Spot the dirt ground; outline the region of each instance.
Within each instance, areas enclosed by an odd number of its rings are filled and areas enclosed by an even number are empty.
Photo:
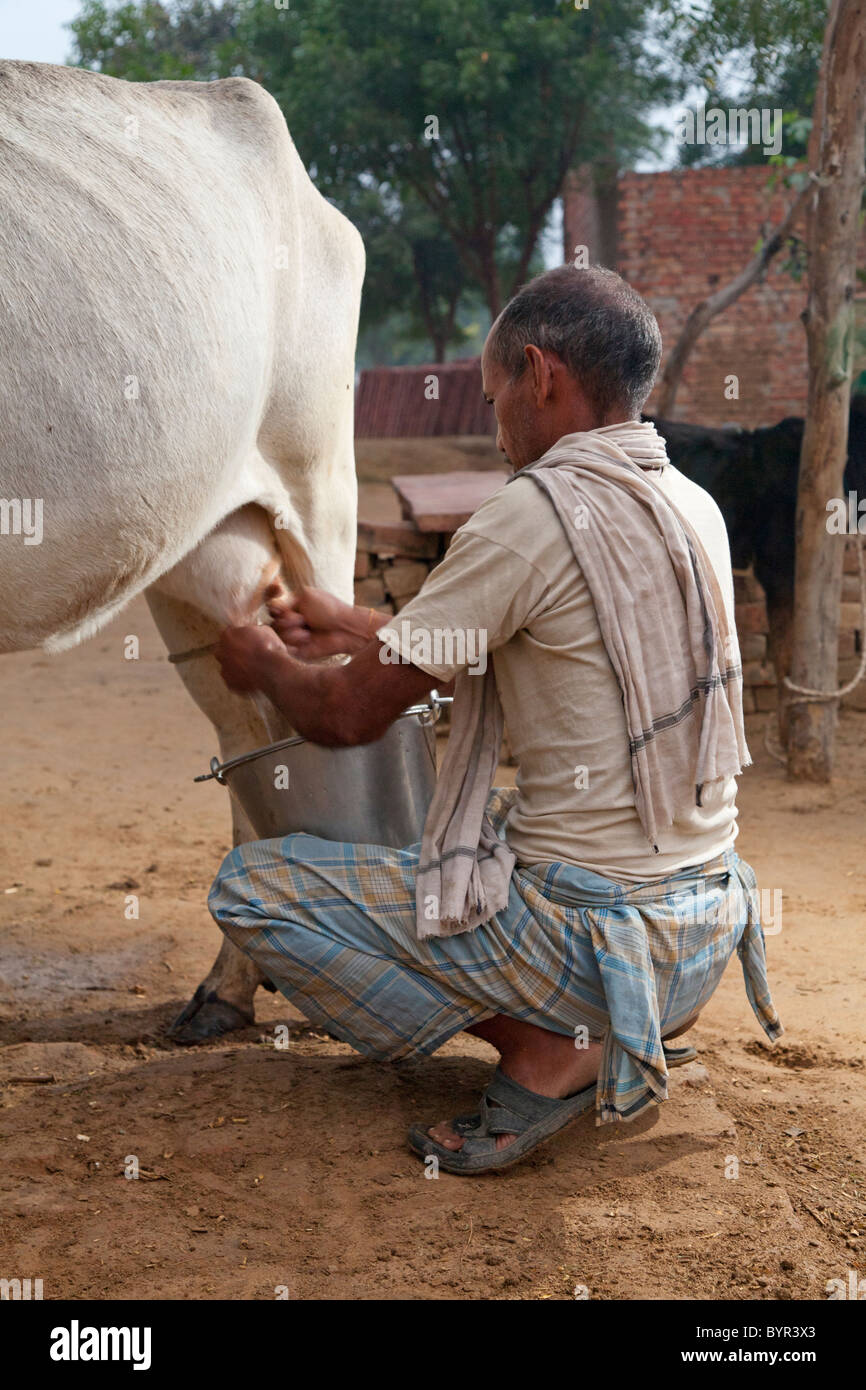
[[[432,1058],[397,1067],[371,1064],[311,1030],[279,997],[259,992],[257,1025],[199,1049],[179,1049],[163,1033],[206,971],[219,945],[204,896],[230,838],[227,793],[213,783],[193,785],[215,750],[212,734],[169,666],[143,603],[137,602],[111,628],[77,651],[53,658],[33,652],[0,661],[4,740],[0,866],[0,1277],[42,1277],[45,1298],[272,1299],[283,1289],[293,1298],[528,1299],[609,1299],[825,1299],[827,1281],[864,1273],[864,1066],[866,715],[846,711],[840,727],[838,777],[832,788],[793,788],[763,749],[763,716],[749,722],[755,764],[742,781],[740,847],[766,888],[783,890],[782,932],[768,939],[772,986],[787,1033],[771,1052],[749,1009],[736,960],[692,1035],[701,1061],[673,1074],[670,1101],[633,1124],[597,1130],[587,1117],[522,1166],[497,1178],[429,1180],[404,1145],[408,1122],[465,1111],[486,1079],[493,1053],[480,1041],[461,1035]],[[140,635],[141,660],[123,660],[123,636]],[[290,1022],[289,1050],[274,1048],[275,1024]],[[138,921],[123,915],[130,893],[141,902]],[[133,1156],[141,1167],[138,1181],[123,1176]]]

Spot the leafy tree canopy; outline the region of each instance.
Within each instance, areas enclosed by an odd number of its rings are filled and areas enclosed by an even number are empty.
[[[805,110],[823,19],[803,0],[619,0],[577,8],[573,0],[304,0],[280,9],[272,0],[86,0],[72,26],[78,62],[112,75],[137,80],[248,75],[274,94],[317,186],[359,226],[368,247],[368,273],[361,324],[368,330],[398,312],[402,333],[427,338],[438,357],[465,340],[460,305],[480,295],[491,316],[540,263],[540,242],[567,171],[582,164],[613,171],[662,146],[647,113],[672,102],[698,80],[716,91],[731,57],[757,94],[790,91]]]

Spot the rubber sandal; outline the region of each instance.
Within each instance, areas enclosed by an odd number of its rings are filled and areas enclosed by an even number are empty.
[[[456,1131],[464,1135],[464,1144],[458,1152],[447,1149],[432,1138],[422,1125],[413,1125],[409,1131],[409,1147],[421,1159],[436,1156],[440,1170],[459,1175],[470,1175],[506,1169],[520,1161],[542,1143],[566,1127],[581,1115],[595,1107],[596,1084],[564,1099],[549,1098],[530,1091],[506,1076],[497,1068],[493,1078],[483,1094],[479,1115],[457,1117],[461,1127],[476,1119],[478,1123]],[[501,1149],[496,1148],[497,1134],[515,1135],[510,1144]]]
[[[697,1051],[692,1045],[686,1045],[679,1047],[669,1047],[663,1044],[666,1062],[668,1068],[684,1065],[697,1058]],[[457,1135],[463,1135],[478,1127],[481,1122],[480,1112],[455,1117],[451,1122],[452,1127]]]

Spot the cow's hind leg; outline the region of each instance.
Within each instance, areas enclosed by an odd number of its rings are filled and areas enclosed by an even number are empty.
[[[171,1035],[177,1043],[198,1043],[254,1022],[254,992],[265,979],[250,959],[225,939],[212,968],[171,1028]],[[275,711],[267,729],[255,704],[250,698],[232,694],[222,681],[216,661],[211,655],[196,656],[178,665],[177,670],[192,698],[214,726],[221,756],[225,760],[291,732]],[[186,652],[214,641],[221,625],[177,598],[151,588],[147,596],[152,615],[170,653]],[[248,821],[232,798],[233,840],[236,844],[255,838]],[[209,866],[202,864],[203,896]]]
[[[255,1021],[254,997],[259,984],[272,991],[274,987],[249,957],[239,949],[225,936],[213,965],[169,1030],[169,1035],[177,1044],[194,1044],[249,1025]],[[233,845],[245,843],[254,837],[242,814],[232,801],[233,829]]]

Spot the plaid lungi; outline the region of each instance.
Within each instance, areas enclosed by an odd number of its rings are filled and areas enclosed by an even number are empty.
[[[701,1009],[713,993],[734,950],[741,958],[749,1002],[771,1040],[783,1031],[769,994],[755,874],[733,851],[649,885],[619,885],[587,870],[559,862],[515,867],[507,908],[473,930],[449,937],[417,939],[414,885],[421,844],[402,849],[337,842],[298,832],[287,837],[241,844],[227,856],[210,892],[209,908],[221,929],[308,1019],[370,1057],[387,1061],[433,1052],[458,1031],[495,1014],[505,1014],[585,1042],[604,1042],[597,1092],[597,1122],[631,1119],[649,1104],[667,1099],[667,1073],[661,1039]],[[501,837],[515,790],[493,789],[487,811]]]

